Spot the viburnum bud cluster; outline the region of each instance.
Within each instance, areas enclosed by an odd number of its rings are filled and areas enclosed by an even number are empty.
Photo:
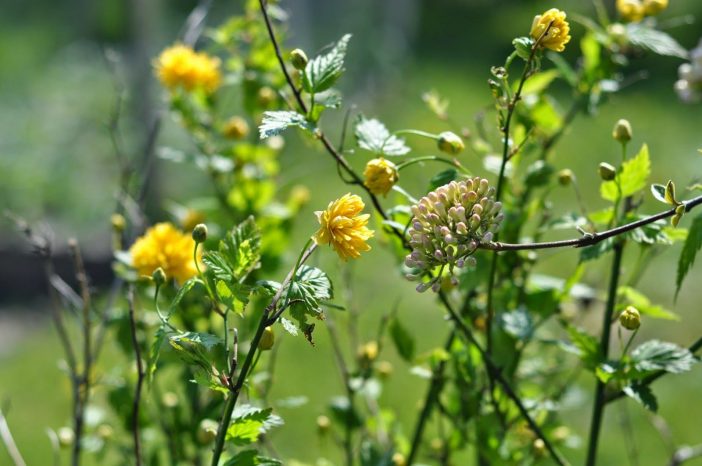
[[[407,278],[414,279],[420,278],[427,272],[438,266],[448,266],[449,273],[453,272],[454,267],[462,268],[466,265],[475,265],[475,259],[471,256],[481,243],[490,243],[504,217],[501,203],[495,201],[495,187],[489,187],[488,180],[478,177],[451,182],[427,194],[412,208],[413,218],[408,232],[412,251],[405,259],[405,266],[416,270]],[[418,284],[417,291],[424,292],[431,286],[437,292],[440,283],[438,275],[429,281]]]

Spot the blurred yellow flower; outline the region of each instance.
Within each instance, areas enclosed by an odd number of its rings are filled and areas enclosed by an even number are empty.
[[[364,209],[364,204],[360,197],[349,193],[329,204],[326,210],[315,212],[321,226],[317,233],[312,237],[316,244],[330,244],[343,260],[360,257],[360,253],[371,249],[366,241],[374,235],[373,231],[366,227],[370,214],[358,215]]]
[[[643,5],[645,14],[651,16],[656,15],[660,13],[668,7],[668,0],[645,0]]]
[[[643,4],[638,0],[616,0],[616,8],[621,18],[626,21],[631,22],[636,22],[641,20],[644,16],[645,12]]]
[[[158,223],[146,231],[144,235],[138,238],[131,247],[129,251],[132,259],[132,264],[139,274],[149,276],[158,268],[162,268],[168,278],[175,278],[178,282],[183,283],[197,274],[196,266],[193,259],[194,241],[189,233],[183,233],[170,223]]]
[[[366,166],[363,174],[365,178],[364,184],[374,195],[383,195],[387,194],[394,184],[398,181],[399,175],[395,164],[381,157],[369,161]]]
[[[181,44],[177,44],[164,50],[155,61],[155,65],[157,77],[165,87],[171,90],[181,87],[187,91],[199,88],[211,93],[217,90],[221,83],[222,78],[220,70],[220,58],[210,56],[203,52],[195,52],[191,47]]]
[[[540,46],[559,52],[563,51],[566,44],[571,40],[569,24],[566,20],[566,12],[553,8],[535,17],[532,24],[530,34],[533,39],[537,40],[543,35],[540,42]]]

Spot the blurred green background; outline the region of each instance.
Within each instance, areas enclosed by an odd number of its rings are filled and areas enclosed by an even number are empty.
[[[34,222],[44,222],[52,230],[58,246],[76,234],[92,262],[109,264],[109,220],[119,173],[106,126],[116,98],[115,81],[129,90],[121,122],[128,148],[138,148],[146,136],[144,129],[165,104],[151,73],[150,59],[174,39],[195,1],[67,0],[61,2],[5,0],[0,21],[0,205]],[[395,129],[413,127],[437,132],[447,128],[427,111],[419,96],[433,88],[450,100],[450,116],[460,124],[472,128],[474,115],[492,103],[486,82],[490,66],[503,63],[513,37],[528,33],[533,15],[553,6],[566,10],[570,15],[593,15],[590,1],[456,0],[357,0],[353,1],[291,0],[281,4],[291,14],[288,44],[314,52],[346,32],[354,33],[342,85],[346,100]],[[0,230],[0,401],[10,405],[8,420],[28,464],[50,464],[51,448],[45,429],[69,424],[69,386],[57,364],[58,344],[46,315],[45,283],[12,224],[3,220]],[[677,77],[678,59],[645,56],[635,62],[631,75],[646,69],[648,74],[608,100],[596,117],[580,116],[556,149],[556,166],[574,169],[589,209],[602,209],[596,166],[603,161],[616,162],[619,156],[609,132],[618,118],[629,118],[635,131],[631,147],[650,144],[654,183],[674,179],[681,187],[702,174],[702,159],[696,150],[702,146],[702,107],[680,104],[672,86]],[[343,392],[324,329],[319,329],[314,349],[300,338],[284,337],[273,400],[302,395],[310,399],[304,407],[280,410],[288,424],[272,435],[282,457],[311,461],[322,455],[336,461],[330,441],[318,440],[314,418],[323,412],[331,396]],[[653,417],[627,399],[607,410],[600,465],[628,464],[620,425],[624,408],[631,414],[641,465],[665,465],[670,458],[672,445],[702,443],[702,368],[688,374],[665,378],[654,386],[660,400],[660,415],[670,421],[670,445],[652,428]],[[420,351],[428,351],[442,343],[447,327],[430,296],[417,296],[412,286],[396,273],[391,255],[376,241],[373,252],[351,265],[355,304],[361,311],[366,336],[374,334],[379,317],[397,302],[407,326],[416,332]],[[641,289],[655,301],[680,314],[682,322],[656,321],[643,327],[642,337],[654,336],[687,345],[702,334],[702,318],[699,313],[701,269],[691,273],[676,303],[672,296],[679,245],[664,252],[642,280]],[[347,190],[337,179],[333,165],[317,146],[293,136],[282,156],[281,185],[301,183],[311,187],[312,200],[297,222],[296,244],[302,244],[316,226],[312,212]],[[188,167],[158,160],[146,208],[153,220],[165,218],[162,201],[187,199],[209,193],[206,176]],[[408,373],[408,369],[390,349],[384,356],[395,364],[395,373],[386,387],[385,401],[411,429],[426,381]],[[702,1],[673,0],[663,19],[684,48],[694,48],[702,34]],[[562,414],[584,436],[589,422],[589,403],[592,381],[586,380]],[[577,262],[575,251],[543,252],[543,272],[566,278]],[[158,145],[187,148],[189,143],[177,123],[167,118]],[[240,9],[239,2],[215,0],[208,21],[213,26]],[[410,190],[424,189],[427,174],[419,167],[403,172],[402,185]],[[584,282],[600,289],[607,279],[603,260],[589,267]],[[333,254],[325,250],[314,259],[338,278],[340,265]],[[569,212],[575,201],[570,191],[555,195],[557,212]],[[563,56],[574,62],[583,27],[572,21],[574,41]],[[465,151],[463,164],[481,174],[482,163],[471,151]],[[411,139],[415,155],[433,153],[433,144]],[[121,58],[115,72],[104,57],[107,49]],[[583,323],[597,329],[599,313],[582,316]],[[127,365],[116,353],[107,353],[103,363]],[[340,114],[324,123],[331,134],[336,135]],[[566,450],[574,465],[583,460],[580,451]],[[660,207],[648,200],[642,211],[655,212]],[[26,251],[26,265],[16,261],[17,251]],[[352,163],[360,168],[367,160],[359,155]],[[10,461],[0,447],[0,465]],[[633,248],[626,262],[636,259]]]

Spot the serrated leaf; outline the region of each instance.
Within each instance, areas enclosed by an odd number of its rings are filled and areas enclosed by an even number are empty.
[[[672,373],[680,373],[689,371],[696,360],[694,356],[689,350],[673,343],[656,340],[650,340],[640,345],[631,352],[631,358],[635,369],[641,372],[656,371],[660,370]]]
[[[678,42],[665,32],[651,28],[641,23],[627,25],[627,35],[630,42],[632,44],[653,52],[659,55],[679,57],[679,58],[688,59],[688,53],[686,49],[681,46]]]
[[[643,314],[654,318],[668,320],[680,320],[679,316],[661,306],[652,304],[648,297],[639,291],[631,287],[623,286],[618,289],[619,300],[623,302],[618,308],[619,311],[630,305],[634,307]]]
[[[298,127],[313,133],[316,128],[314,124],[308,121],[304,115],[294,111],[264,111],[262,122],[259,127],[259,134],[261,139],[265,139],[269,137],[278,135],[288,128],[293,126]]]
[[[166,329],[162,326],[157,329],[155,333],[153,341],[150,348],[148,366],[147,370],[147,374],[149,381],[151,381],[156,370],[160,354],[160,351],[166,339],[167,335]]]
[[[389,331],[396,350],[403,360],[410,362],[414,361],[415,351],[415,342],[413,337],[397,318],[394,318],[390,324]]]
[[[297,322],[300,329],[309,337],[313,328],[307,322],[307,317],[312,316],[316,318],[321,318],[322,314],[320,307],[320,301],[332,299],[333,295],[333,289],[332,284],[327,274],[320,269],[303,264],[299,267],[294,279],[282,293],[283,298],[287,296],[292,303],[290,307],[290,314]]]
[[[230,309],[242,316],[249,301],[249,296],[251,292],[251,287],[247,285],[236,282],[226,282],[222,280],[218,280],[216,283],[216,287],[217,297]]]
[[[372,152],[377,155],[396,156],[404,155],[410,152],[410,148],[406,146],[404,139],[398,137],[390,133],[383,123],[376,119],[368,119],[362,116],[358,120],[355,127],[355,135],[358,144],[361,148]]]
[[[264,425],[264,421],[268,418],[273,409],[269,408],[264,410],[252,410],[234,418],[226,432],[226,440],[231,442],[235,445],[247,445],[256,442],[262,432]]]
[[[252,217],[250,217],[227,233],[219,243],[218,251],[207,251],[203,256],[203,261],[208,267],[206,275],[217,279],[211,280],[213,287],[216,287],[216,280],[222,280],[226,282],[236,282],[240,283],[254,270],[260,266],[261,248],[261,234]]]
[[[352,34],[345,34],[328,53],[316,57],[309,61],[305,68],[302,81],[303,89],[307,92],[313,94],[323,91],[332,87],[344,71],[344,63],[347,47]]]
[[[276,459],[259,455],[257,450],[253,449],[245,450],[238,453],[226,461],[223,466],[282,466],[282,462]]]
[[[531,55],[531,49],[535,41],[530,37],[524,36],[522,37],[518,37],[513,40],[512,43],[518,56],[524,60],[527,61]]]
[[[697,215],[693,220],[689,230],[688,235],[683,246],[678,263],[676,282],[676,297],[680,290],[682,284],[684,280],[695,261],[698,252],[702,246],[702,215]]]
[[[658,408],[657,400],[649,385],[639,384],[634,384],[630,385],[623,388],[623,392],[628,396],[641,404],[647,409],[655,413]]]
[[[204,284],[199,278],[195,277],[186,281],[179,289],[176,295],[170,305],[169,312],[170,314],[176,311],[178,305],[189,291],[197,284]]]
[[[280,321],[284,329],[289,333],[294,336],[298,335],[299,331],[298,327],[291,321],[285,318],[286,317],[282,317],[281,316]]]
[[[215,335],[203,332],[186,332],[179,334],[169,336],[170,340],[180,342],[186,341],[200,345],[206,350],[208,351],[212,350],[215,346],[223,344],[222,339]]]
[[[599,344],[596,338],[583,330],[572,326],[568,326],[567,331],[572,343],[578,351],[579,356],[587,369],[594,370],[602,360]]]
[[[602,198],[609,201],[614,202],[619,195],[619,191],[618,184],[621,188],[621,194],[622,198],[634,195],[646,187],[647,181],[650,174],[650,162],[648,146],[644,144],[636,156],[624,162],[621,169],[617,174],[615,180],[602,182],[600,190]]]
[[[641,244],[673,244],[666,232],[668,231],[666,222],[663,220],[658,220],[630,231],[626,235],[632,240]],[[642,215],[638,215],[636,216],[632,216],[632,221],[646,218]]]

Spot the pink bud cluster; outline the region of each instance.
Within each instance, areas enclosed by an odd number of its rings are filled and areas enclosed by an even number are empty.
[[[504,217],[501,211],[501,203],[495,201],[495,187],[489,187],[487,180],[479,177],[469,179],[451,182],[427,194],[412,208],[413,218],[408,232],[412,251],[405,259],[405,265],[415,271],[407,278],[414,279],[421,279],[425,273],[438,266],[447,266],[450,274],[455,267],[461,268],[467,265],[475,266],[475,259],[472,255],[481,243],[490,243]],[[438,275],[428,282],[419,283],[416,291],[423,292],[431,287],[436,292],[440,288]]]

